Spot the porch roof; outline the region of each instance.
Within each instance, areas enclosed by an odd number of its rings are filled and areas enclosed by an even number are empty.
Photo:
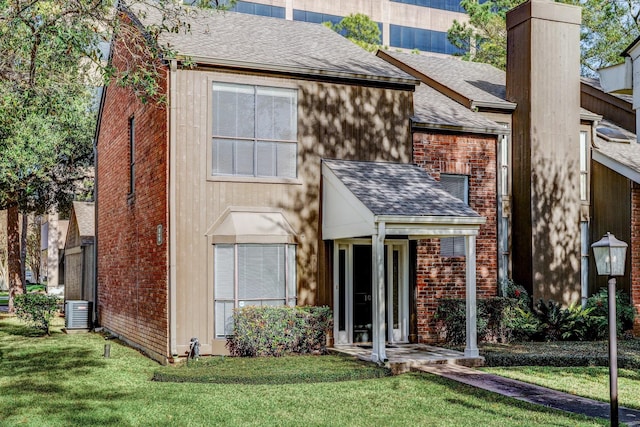
[[[322,239],[337,239],[370,236],[377,233],[377,224],[385,223],[386,235],[405,235],[411,238],[438,237],[462,235],[477,235],[479,226],[487,220],[463,202],[450,194],[422,168],[411,164],[338,160],[324,159],[322,165],[323,187],[323,216]]]
[[[601,164],[635,182],[640,184],[640,144],[636,142],[636,135],[609,121],[603,120],[599,124],[596,130],[596,136],[594,149],[592,153],[593,160]]]

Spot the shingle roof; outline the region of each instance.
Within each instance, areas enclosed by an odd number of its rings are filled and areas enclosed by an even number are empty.
[[[90,202],[81,202],[75,201],[73,204],[73,208],[78,227],[80,237],[94,237],[95,233],[95,224],[94,207],[94,203]]]
[[[274,71],[296,72],[309,75],[318,75],[369,80],[388,81],[415,84],[416,79],[383,60],[368,52],[323,25],[231,12],[223,12],[193,8],[184,19],[191,29],[187,32],[166,32],[161,35],[159,41],[167,44],[180,55],[194,58],[201,62],[216,65],[232,65],[236,67]],[[139,15],[145,25],[160,22],[161,17],[157,11],[150,9]]]
[[[598,129],[604,127],[613,131],[624,135],[628,138],[628,142],[607,141],[607,140],[598,135],[595,144],[595,149],[600,153],[611,159],[617,163],[640,174],[640,144],[636,142],[636,135],[606,120],[604,120],[598,123]]]
[[[424,216],[444,216],[479,217],[479,215],[463,202],[450,194],[434,179],[420,167],[410,164],[337,160],[325,160],[324,163],[359,200],[375,215]]]
[[[506,73],[488,64],[466,61],[453,57],[439,57],[424,55],[385,51],[384,53],[407,65],[422,74],[442,85],[456,92],[475,104],[493,104],[508,109],[513,109],[514,104],[506,100]]]
[[[434,89],[424,84],[422,84],[416,88],[414,95],[414,108],[415,114],[412,119],[414,122],[444,129],[448,128],[473,132],[495,134],[505,132],[503,127],[479,114],[472,111]]]

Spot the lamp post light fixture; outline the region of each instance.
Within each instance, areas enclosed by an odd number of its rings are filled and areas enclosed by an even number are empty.
[[[607,232],[601,240],[592,244],[591,246],[593,250],[598,275],[604,276],[608,276],[608,303],[609,313],[608,317],[609,329],[610,401],[610,426],[618,426],[618,406],[617,365],[617,343],[616,288],[616,276],[623,276],[625,267],[627,243],[616,239],[614,235]]]

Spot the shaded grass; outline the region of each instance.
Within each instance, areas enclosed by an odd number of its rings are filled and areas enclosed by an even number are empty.
[[[232,384],[290,384],[347,381],[380,378],[392,375],[391,371],[372,364],[358,361],[348,357],[334,356],[290,356],[289,357],[263,358],[209,357],[188,363],[184,363],[179,367],[163,367],[154,372],[153,380],[169,382],[190,382]]]
[[[164,368],[115,340],[111,341],[111,358],[102,358],[105,340],[98,334],[61,334],[62,319],[55,319],[51,337],[35,337],[13,318],[0,315],[0,425],[53,426],[88,425],[113,426],[208,426],[213,425],[236,426],[322,426],[366,426],[373,425],[396,426],[517,426],[530,425],[553,426],[583,426],[606,425],[606,421],[567,414],[500,396],[427,374],[410,374],[372,379],[335,382],[308,382],[292,384],[237,384],[167,383],[150,381],[155,372],[181,368]],[[256,372],[277,369],[278,359],[253,359],[244,361],[244,370]],[[300,369],[299,363],[324,363],[324,357],[314,358],[296,358],[293,365]],[[237,364],[235,368],[242,369],[240,361],[223,361]],[[331,359],[327,359],[325,369],[332,365]]]

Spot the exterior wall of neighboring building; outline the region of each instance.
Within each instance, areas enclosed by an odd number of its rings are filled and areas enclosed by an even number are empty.
[[[250,2],[241,0],[231,9],[239,12],[318,23],[327,22],[336,23],[350,14],[363,13],[379,24],[382,35],[381,45],[411,50],[416,49],[437,54],[454,54],[457,50],[448,41],[446,35],[454,20],[461,22],[467,21],[467,15],[457,0],[432,2],[428,1],[402,0],[375,0],[329,1],[322,2],[311,0],[255,0]]]
[[[580,109],[579,52],[580,8],[562,4],[542,1],[530,1],[507,13],[508,41],[507,84],[506,89],[507,99],[518,104],[513,116],[513,279],[531,292],[534,299],[551,299],[567,304],[579,301],[581,296],[581,251],[580,228],[581,211],[580,188]]]
[[[65,255],[65,285],[64,296],[65,300],[85,300],[95,303],[95,273],[94,236],[81,236],[76,211],[72,210],[65,246],[64,257]]]
[[[150,101],[144,104],[130,91],[114,84],[106,89],[97,146],[98,156],[96,171],[97,181],[96,196],[97,221],[96,226],[98,251],[97,276],[99,290],[98,321],[102,326],[143,350],[151,357],[164,362],[168,354],[168,313],[167,180],[168,176],[167,117],[167,106]],[[134,187],[131,193],[130,120],[134,126]],[[166,81],[161,81],[161,87],[166,93]]]
[[[497,283],[498,278],[497,215],[496,136],[487,136],[468,134],[450,134],[421,132],[413,134],[413,151],[414,163],[422,167],[436,179],[441,180],[441,174],[463,175],[468,177],[468,198],[470,207],[488,220],[481,227],[476,241],[477,293],[478,298],[486,298],[496,296],[498,288]],[[464,256],[446,257],[441,256],[441,239],[430,239],[417,242],[416,292],[417,338],[419,342],[433,342],[438,340],[434,317],[440,298],[465,298],[465,272],[466,264]]]
[[[630,272],[630,291],[631,303],[640,314],[640,184],[631,181],[630,203],[631,207],[630,217],[631,223],[631,230],[629,242],[629,250],[630,254],[627,256],[629,264],[627,264],[626,272]],[[636,315],[633,330],[636,336],[640,335],[640,316]]]
[[[42,217],[41,229],[41,276],[46,279],[47,288],[51,290],[64,285],[64,250],[68,224],[68,220],[60,220],[58,213],[51,213]]]
[[[176,266],[175,270],[176,296],[176,343],[178,354],[185,354],[191,337],[199,337],[202,353],[225,353],[225,340],[210,340],[214,335],[214,296],[213,249],[206,235],[229,207],[243,207],[280,210],[297,235],[297,304],[302,305],[332,304],[331,285],[332,276],[327,247],[320,234],[321,158],[328,158],[393,161],[411,163],[411,141],[409,119],[413,110],[412,93],[409,89],[399,90],[296,79],[200,70],[178,70],[175,75],[175,141],[172,147],[175,173],[174,204],[170,207],[176,215],[175,240]],[[296,89],[297,96],[297,178],[291,179],[211,176],[212,89],[213,81]]]

